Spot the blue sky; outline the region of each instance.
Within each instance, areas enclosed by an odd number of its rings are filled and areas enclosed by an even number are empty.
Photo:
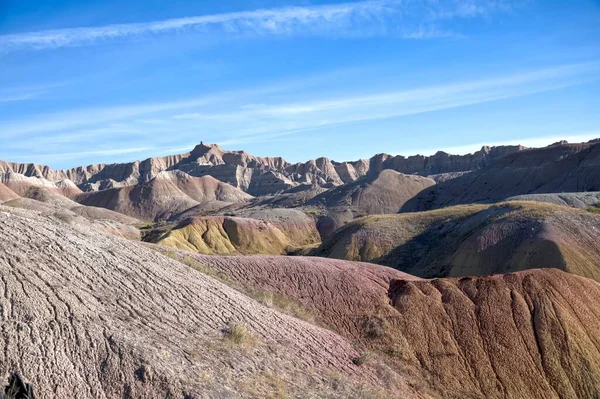
[[[118,162],[189,151],[197,142],[215,142],[230,150],[242,149],[259,156],[282,156],[293,163],[325,155],[339,161],[368,157],[379,152],[408,155],[444,150],[453,153],[470,153],[483,145],[510,143],[539,147],[561,139],[584,142],[600,135],[600,1],[421,0],[309,1],[252,0],[240,1],[166,1],[2,0],[0,10],[0,159],[48,164],[56,169],[102,162]]]

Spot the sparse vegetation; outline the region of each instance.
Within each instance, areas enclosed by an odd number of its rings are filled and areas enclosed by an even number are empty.
[[[32,385],[24,382],[21,377],[17,373],[13,373],[9,379],[8,385],[5,387],[3,392],[0,392],[0,399],[34,399],[35,397]]]
[[[284,399],[290,397],[288,384],[286,382],[282,377],[272,372],[264,371],[246,378],[241,385],[241,390],[253,397],[260,397],[272,399]]]
[[[363,321],[363,325],[364,333],[365,337],[369,339],[375,339],[380,338],[384,336],[386,331],[385,321],[381,318],[376,316],[365,316]]]
[[[247,329],[244,325],[235,323],[225,329],[224,330],[224,338],[229,341],[237,345],[243,345],[249,343],[251,340],[251,336]]]
[[[282,312],[308,322],[315,323],[315,318],[313,312],[309,309],[296,301],[284,295],[259,289],[250,289],[245,292],[250,296],[261,303],[269,307],[274,308]]]
[[[593,213],[600,214],[600,203],[599,201],[596,205],[590,206],[587,209],[587,211]]]

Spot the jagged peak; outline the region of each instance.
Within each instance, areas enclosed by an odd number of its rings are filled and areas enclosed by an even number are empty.
[[[202,140],[201,143],[195,146],[191,153],[192,158],[193,157],[200,157],[210,152],[217,152],[222,153],[225,151],[217,144],[205,144]]]

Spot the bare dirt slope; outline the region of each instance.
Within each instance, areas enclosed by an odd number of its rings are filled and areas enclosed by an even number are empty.
[[[511,272],[533,268],[554,267],[600,281],[600,243],[598,239],[600,232],[600,215],[572,208],[533,202],[509,202],[495,205],[458,206],[428,212],[373,216],[359,219],[341,228],[315,251],[315,255],[342,259],[368,261],[390,266],[414,275],[428,278],[450,276],[482,275]]]
[[[17,371],[34,384],[38,398],[75,397],[79,398],[264,397],[282,392],[299,397],[371,397],[364,384],[380,384],[370,367],[357,367],[351,360],[358,355],[349,342],[333,333],[270,309],[209,277],[140,244],[71,227],[55,219],[9,208],[0,208],[0,232],[4,239],[0,241],[0,304],[2,315],[0,362],[2,373]],[[222,330],[234,324],[246,326],[251,340],[242,347],[224,338]],[[409,388],[396,386],[392,392],[403,397],[414,397]]]
[[[597,304],[600,299],[600,285],[592,280],[553,269],[537,269],[505,275],[422,280],[391,269],[368,264],[311,258],[251,257],[215,257],[194,255],[191,262],[187,255],[180,255],[189,266],[212,271],[231,284],[240,284],[246,289],[281,306],[289,303],[276,296],[267,296],[256,288],[298,301],[313,313],[317,322],[323,323],[368,350],[372,359],[383,359],[391,367],[433,389],[433,396],[445,398],[574,398],[593,397],[600,389],[600,313]]]
[[[213,201],[232,203],[246,200],[250,198],[247,194],[225,183],[220,182],[210,176],[200,177],[192,177],[182,172],[163,172],[147,183],[132,186],[122,187],[82,194],[76,197],[76,201],[84,205],[94,206],[108,209],[143,220],[147,221],[168,219],[174,215],[180,214],[189,209],[203,205],[208,205]]]
[[[366,323],[370,317],[383,313],[388,313],[391,309],[386,298],[390,281],[394,279],[419,280],[417,278],[390,268],[366,263],[344,261],[331,259],[308,257],[292,257],[258,256],[249,257],[231,256],[226,257],[216,256],[192,255],[179,253],[176,258],[182,259],[192,266],[204,270],[209,269],[226,276],[228,280],[233,280],[246,289],[259,289],[298,300],[314,316],[317,323],[327,326],[347,337],[358,339],[364,338]],[[196,262],[189,262],[190,257]]]
[[[4,185],[4,184],[0,183],[0,203],[12,200],[18,198],[19,196],[14,192]]]

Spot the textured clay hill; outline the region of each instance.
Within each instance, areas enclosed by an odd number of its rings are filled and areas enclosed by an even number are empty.
[[[348,338],[361,339],[369,332],[367,322],[374,316],[394,313],[387,297],[390,281],[395,279],[410,280],[420,279],[393,269],[372,264],[311,257],[243,256],[210,256],[191,254],[180,252],[170,252],[170,256],[200,270],[207,271],[218,276],[227,276],[224,280],[252,293],[260,290],[296,300],[306,312],[305,317],[314,318],[317,323],[328,327]]]
[[[365,217],[350,223],[338,230],[315,251],[315,255],[349,260],[368,261],[390,266],[411,274],[427,278],[451,276],[484,275],[510,272],[533,268],[557,268],[600,281],[600,240],[600,215],[573,208],[533,202],[509,202],[504,204],[460,206],[425,212]]]
[[[0,353],[1,373],[16,371],[35,386],[36,398],[123,398],[282,397],[373,397],[377,395],[421,398],[400,379],[386,394],[384,383],[370,365],[357,366],[351,361],[360,355],[349,341],[331,332],[271,309],[208,276],[135,242],[102,235],[31,213],[4,207],[0,211],[0,266],[2,281],[0,292],[3,349]]]
[[[501,201],[513,196],[530,194],[585,192],[600,191],[600,142],[591,142],[586,144],[558,144],[543,148],[529,149],[509,154],[486,167],[440,183],[424,191],[405,205],[402,210],[407,211],[434,209],[450,205],[482,202],[487,203]]]
[[[293,311],[290,299],[303,305],[314,319],[369,350],[374,358],[383,358],[390,367],[432,388],[431,396],[443,398],[571,398],[594,397],[600,388],[600,313],[597,304],[600,299],[600,286],[592,280],[555,270],[534,270],[489,277],[473,277],[421,280],[394,270],[369,264],[312,258],[187,256],[181,253],[170,256],[183,258],[188,265],[218,275],[232,285],[239,285],[260,297]],[[269,296],[256,290],[265,290],[280,296]]]
[[[400,355],[430,374],[430,380],[445,397],[461,398],[472,397],[501,398],[595,398],[600,390],[600,311],[597,305],[600,298],[600,286],[592,280],[555,270],[532,270],[506,275],[425,281],[394,281],[390,289],[391,302],[398,312],[398,317],[388,321],[389,327],[398,337]]]
[[[435,185],[435,181],[429,178],[413,175],[407,175],[390,170],[384,170],[379,173],[368,175],[354,182],[327,191],[315,197],[307,203],[308,206],[317,207],[323,210],[325,217],[321,218],[319,229],[322,235],[326,237],[334,230],[346,222],[363,215],[396,213],[412,198],[427,188]]]
[[[173,217],[178,221],[167,225],[161,224],[145,232],[144,241],[204,254],[228,255],[233,254],[253,255],[257,254],[270,255],[279,255],[309,251],[321,242],[314,218],[297,209],[264,208],[241,204],[237,204],[225,208],[217,212],[198,212],[197,207],[192,208],[182,214]],[[214,213],[210,216],[203,216],[204,213]]]
[[[186,250],[203,254],[213,254],[226,255],[233,254],[252,255],[256,254],[273,255],[285,255],[293,244],[284,233],[274,225],[270,223],[253,219],[221,216],[208,216],[206,217],[195,217],[184,220],[163,236],[158,239],[157,243],[164,246]]]
[[[147,221],[168,219],[187,210],[201,205],[209,207],[212,202],[226,203],[224,205],[235,202],[243,201],[252,198],[242,191],[209,176],[201,177],[192,177],[182,172],[163,172],[147,183],[139,185],[123,187],[82,194],[75,198],[80,204],[105,208]]]

